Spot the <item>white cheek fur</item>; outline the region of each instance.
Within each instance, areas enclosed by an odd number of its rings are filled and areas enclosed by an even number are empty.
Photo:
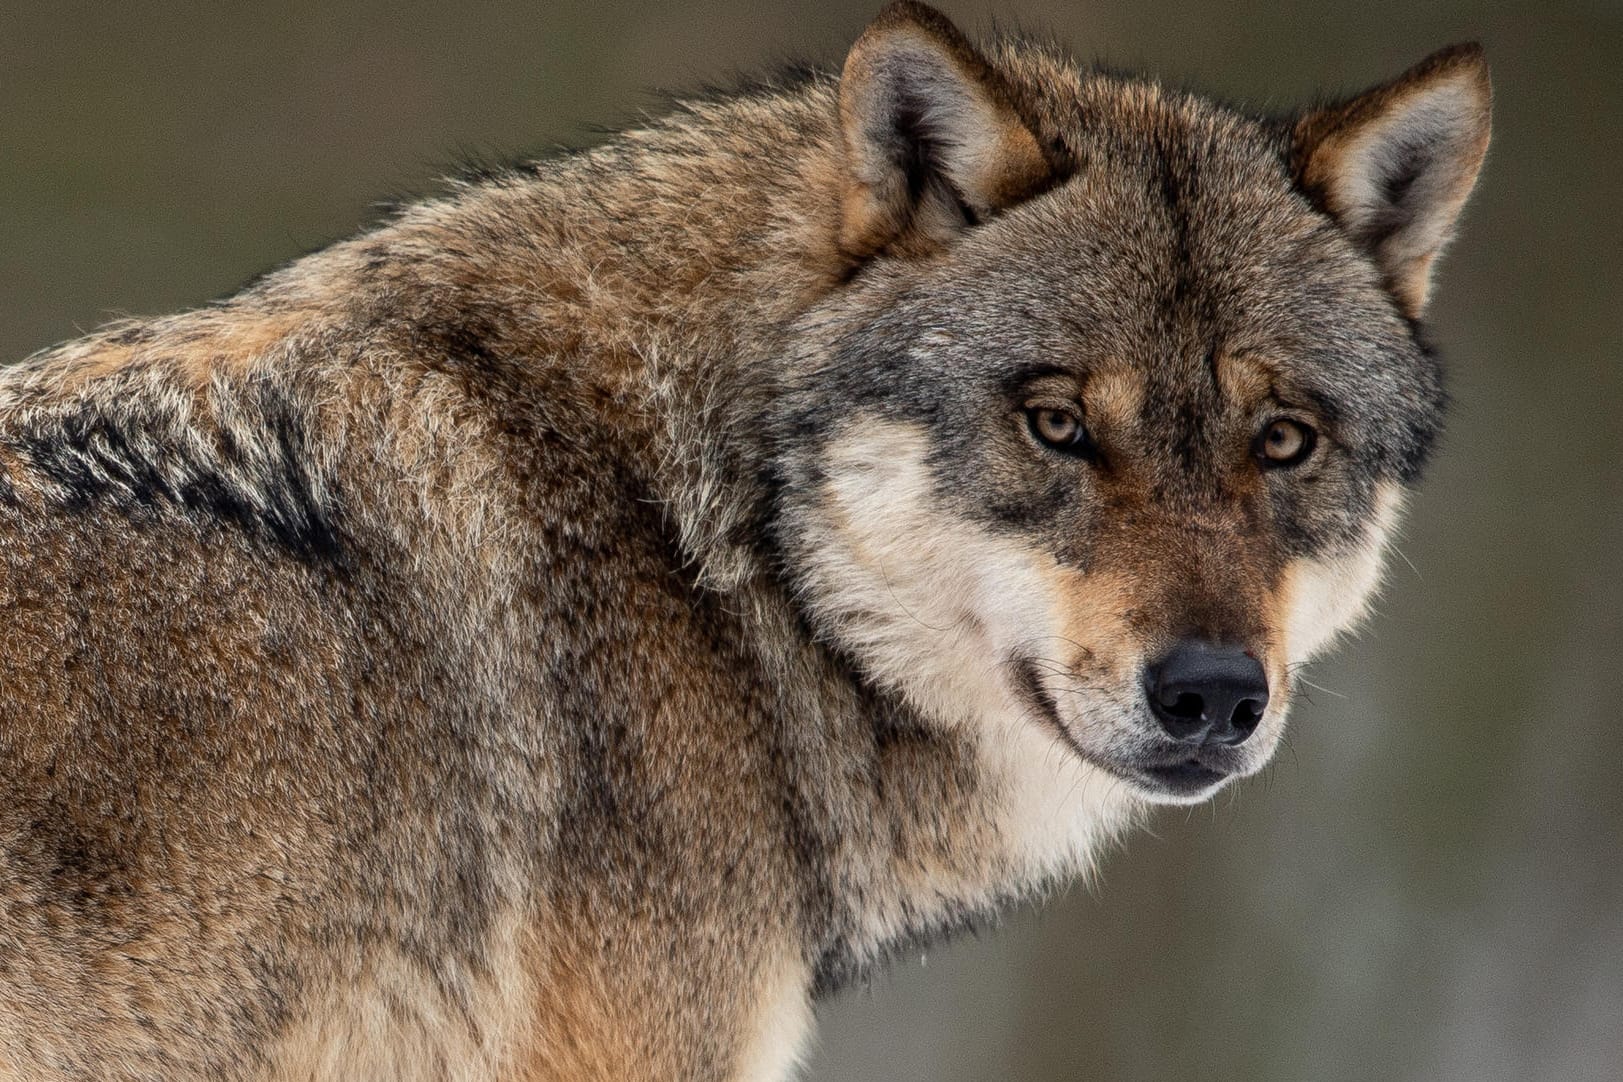
[[[1284,592],[1287,600],[1285,651],[1288,664],[1301,664],[1328,646],[1338,635],[1356,626],[1368,613],[1371,602],[1381,584],[1388,544],[1402,511],[1405,493],[1399,484],[1387,482],[1377,491],[1374,516],[1361,544],[1352,551],[1331,559],[1300,561],[1289,570]]]
[[[802,578],[804,598],[870,677],[899,690],[924,715],[946,725],[974,727],[983,749],[983,764],[1000,797],[994,812],[1014,863],[1033,879],[1086,867],[1100,842],[1125,825],[1131,793],[1119,780],[1080,759],[1033,719],[1013,688],[1007,658],[1061,633],[1051,556],[979,528],[939,508],[926,462],[927,437],[916,427],[870,420],[853,424],[827,453],[825,503],[808,529]]]

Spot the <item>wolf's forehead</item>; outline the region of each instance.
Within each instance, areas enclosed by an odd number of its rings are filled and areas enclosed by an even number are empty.
[[[1210,99],[1131,79],[1097,77],[1085,84],[1067,134],[1082,169],[1110,161],[1161,168],[1235,170],[1242,174],[1254,164],[1283,172],[1284,136],[1280,125],[1238,112]]]
[[[1379,284],[1366,264],[1336,236],[1334,228],[1295,194],[1284,178],[1261,169],[1249,188],[1179,169],[1161,177],[1159,165],[1135,162],[1097,167],[1094,178],[1080,175],[1047,201],[988,237],[947,292],[959,294],[987,320],[995,310],[1033,317],[1083,337],[1103,356],[1122,356],[1160,365],[1168,355],[1203,358],[1212,351],[1265,352],[1312,333],[1312,327],[1340,323],[1379,300]]]
[[[1052,239],[1077,257],[1071,264],[1110,259],[1124,272],[1156,273],[1155,280],[1131,282],[1124,277],[1116,279],[1123,287],[1155,287],[1145,297],[1160,299],[1176,284],[1179,297],[1187,296],[1195,281],[1176,282],[1163,277],[1172,272],[1194,273],[1233,289],[1249,281],[1239,273],[1299,263],[1300,248],[1326,233],[1329,224],[1298,195],[1280,165],[1253,146],[1225,151],[1146,142],[1132,144],[1125,153],[1091,163],[1054,194],[1053,212],[1069,226]]]

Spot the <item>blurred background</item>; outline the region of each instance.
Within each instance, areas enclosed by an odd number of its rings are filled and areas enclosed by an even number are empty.
[[[1451,368],[1456,407],[1445,447],[1417,500],[1379,615],[1365,634],[1307,674],[1316,685],[1274,767],[1207,808],[1166,813],[1106,861],[1098,883],[1009,916],[1000,928],[931,951],[826,1007],[807,1075],[815,1082],[871,1080],[1623,1080],[1623,710],[1623,389],[1623,6],[1614,0],[1156,3],[1151,0],[942,2],[966,29],[1012,24],[1052,30],[1083,57],[1136,68],[1266,109],[1367,86],[1455,39],[1486,42],[1497,88],[1495,141],[1483,180],[1443,270],[1429,324]],[[12,3],[0,12],[0,358],[7,362],[120,314],[156,314],[231,292],[257,272],[349,233],[374,216],[376,201],[424,191],[464,153],[503,155],[587,143],[657,104],[649,89],[693,87],[796,55],[836,64],[879,0],[657,4],[649,0],[507,0],[497,3]]]

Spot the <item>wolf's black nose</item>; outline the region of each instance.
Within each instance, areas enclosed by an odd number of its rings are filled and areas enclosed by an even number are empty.
[[[1263,665],[1240,646],[1187,639],[1146,669],[1146,690],[1150,706],[1166,732],[1180,742],[1203,746],[1212,744],[1237,745],[1244,742],[1259,724],[1269,699],[1268,684]]]

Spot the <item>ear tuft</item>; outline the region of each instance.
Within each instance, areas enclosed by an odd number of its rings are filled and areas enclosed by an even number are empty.
[[[1427,300],[1433,261],[1452,235],[1454,224],[1480,170],[1490,137],[1491,89],[1487,65],[1480,45],[1468,43],[1441,50],[1396,79],[1348,101],[1301,117],[1293,130],[1293,164],[1300,186],[1373,256],[1385,274],[1392,293],[1410,317],[1419,317]]]
[[[962,228],[1034,194],[1050,183],[1054,172],[1035,136],[1022,119],[1002,76],[945,16],[923,3],[901,0],[889,5],[855,42],[844,65],[839,92],[839,118],[845,154],[839,247],[852,259],[863,260],[882,250],[923,252],[944,242]]]

